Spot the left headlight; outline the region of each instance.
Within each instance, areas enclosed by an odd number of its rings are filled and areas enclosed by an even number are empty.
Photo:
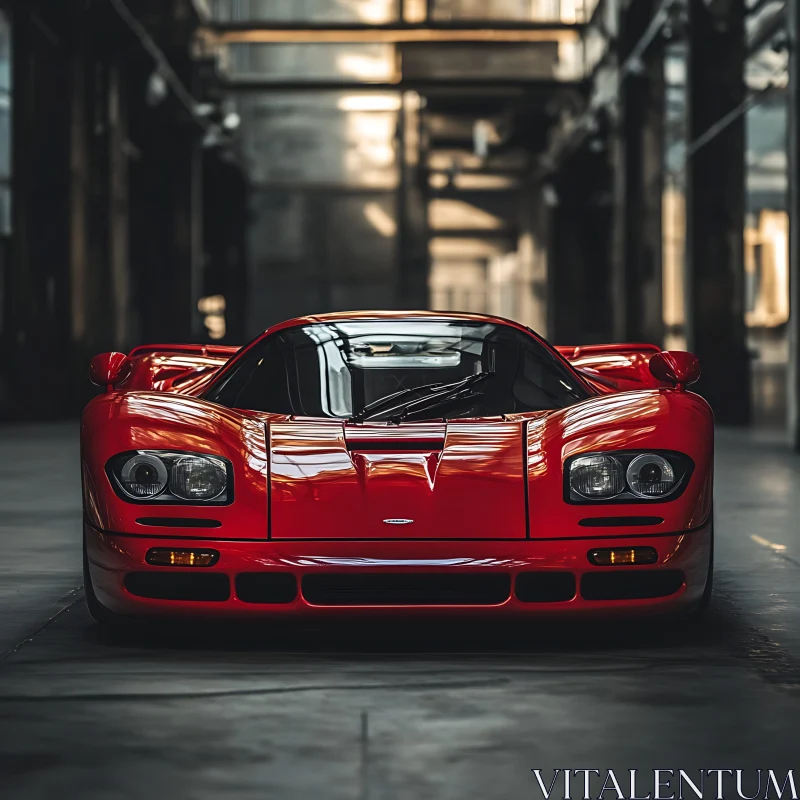
[[[649,502],[673,499],[680,495],[687,483],[694,466],[690,458],[683,454],[670,451],[617,451],[613,452],[579,454],[569,459],[564,463],[565,501],[576,504],[603,502],[621,503],[630,502]]]
[[[113,457],[105,467],[117,495],[126,501],[136,503],[199,504],[225,505],[233,501],[233,480],[231,462],[219,456],[185,452],[148,450],[121,453]]]

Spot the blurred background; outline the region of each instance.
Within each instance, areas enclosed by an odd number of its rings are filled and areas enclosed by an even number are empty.
[[[0,0],[0,413],[6,420],[74,417],[91,394],[85,371],[91,354],[148,342],[212,342],[242,344],[271,324],[295,315],[343,309],[418,308],[492,313],[522,321],[559,345],[639,340],[699,353],[705,370],[701,387],[722,423],[767,425],[797,438],[797,349],[789,279],[799,259],[790,254],[790,220],[797,224],[796,85],[792,0]]]

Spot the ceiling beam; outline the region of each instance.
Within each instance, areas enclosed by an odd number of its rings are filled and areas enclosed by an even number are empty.
[[[235,78],[222,79],[221,84],[223,89],[236,92],[315,92],[321,91],[374,92],[410,90],[425,91],[437,90],[466,89],[478,91],[510,89],[537,90],[548,96],[554,92],[580,87],[583,83],[544,79],[508,78],[458,79],[438,77],[434,78],[404,78],[395,82],[371,82],[331,79],[327,80],[311,79],[280,80]]]
[[[515,225],[492,229],[476,228],[465,228],[461,229],[447,228],[439,228],[429,227],[429,238],[452,239],[470,239],[493,240],[514,240],[519,237],[520,227]]]
[[[500,43],[577,42],[583,25],[557,22],[528,22],[506,23],[493,21],[484,23],[470,23],[438,25],[391,24],[387,25],[288,25],[277,23],[260,26],[256,24],[236,25],[227,24],[204,28],[198,34],[210,45],[296,43],[441,43],[454,42],[477,43]]]

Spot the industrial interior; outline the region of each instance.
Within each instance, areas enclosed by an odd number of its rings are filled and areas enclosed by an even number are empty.
[[[785,772],[795,765],[800,673],[800,535],[796,523],[800,509],[800,0],[0,0],[0,530],[0,795],[4,798],[402,798],[450,800],[539,796],[533,769],[642,769],[762,768]],[[150,632],[119,639],[99,637],[81,603],[80,412],[97,391],[86,375],[91,356],[156,343],[241,346],[283,319],[320,313],[379,309],[485,313],[519,322],[561,347],[632,341],[697,354],[703,369],[695,390],[711,404],[716,422],[716,578],[712,607],[701,623],[683,627],[389,624]]]

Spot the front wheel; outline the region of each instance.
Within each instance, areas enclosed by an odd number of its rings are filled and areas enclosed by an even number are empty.
[[[714,523],[712,514],[710,525],[710,550],[709,563],[706,584],[702,597],[692,613],[692,618],[698,618],[702,616],[709,606],[712,598],[713,588],[714,566]]]
[[[100,603],[95,593],[91,577],[85,538],[84,537],[83,548],[83,578],[85,599],[88,610],[93,619],[102,626],[109,627],[120,626],[126,622],[126,618],[108,609]]]

